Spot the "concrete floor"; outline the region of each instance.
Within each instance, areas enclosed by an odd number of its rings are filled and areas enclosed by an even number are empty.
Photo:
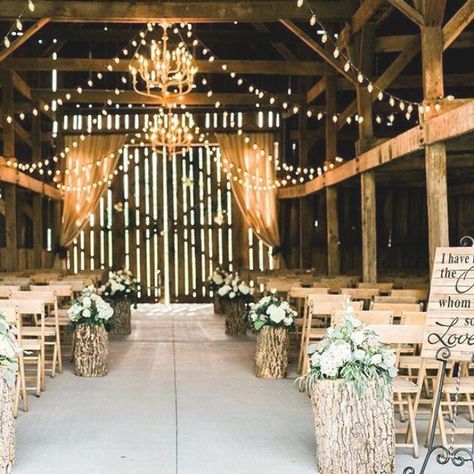
[[[17,461],[14,474],[307,474],[316,472],[314,455],[315,445],[309,399],[293,385],[294,373],[289,379],[276,381],[255,379],[252,363],[255,343],[253,336],[231,338],[224,335],[223,318],[213,315],[211,305],[142,305],[134,315],[132,336],[112,339],[109,376],[99,379],[87,379],[75,377],[69,364],[57,379],[47,379],[47,389],[38,400],[32,396],[30,413],[20,413],[17,426]],[[415,461],[408,450],[397,450],[397,474],[407,465],[420,466],[423,458]],[[468,468],[431,466],[426,474],[473,472]],[[427,424],[420,420],[420,428]]]

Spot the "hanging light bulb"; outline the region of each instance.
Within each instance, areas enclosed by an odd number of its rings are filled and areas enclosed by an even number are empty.
[[[362,83],[364,79],[364,77],[362,73],[360,71],[357,76],[357,79],[359,83]]]
[[[393,107],[395,104],[395,99],[391,96],[389,100],[390,107],[391,106]]]
[[[382,101],[383,99],[383,93],[381,90],[378,94],[378,96],[377,96],[379,101]]]
[[[344,65],[344,69],[346,72],[350,70],[351,65],[349,59]]]
[[[367,87],[368,92],[371,93],[372,93],[373,89],[373,85],[372,82],[369,82],[368,86]]]
[[[376,115],[376,122],[379,124],[381,124],[382,120],[382,118],[378,115]]]
[[[323,113],[319,112],[317,115],[317,119],[320,120],[322,119],[323,115]]]
[[[34,2],[32,0],[28,0],[28,7],[31,12],[34,12],[35,8]]]
[[[8,37],[6,35],[4,38],[4,44],[5,48],[9,48],[11,44],[11,43]]]
[[[311,17],[310,21],[310,25],[313,26],[316,24],[317,18],[316,20],[316,16],[314,13]]]
[[[326,33],[324,33],[321,38],[322,43],[326,43],[328,39],[328,37]]]
[[[16,27],[18,31],[22,31],[23,27],[22,23],[19,18],[18,20],[17,18],[16,23]]]
[[[405,115],[406,119],[409,120],[410,120],[411,116],[411,114],[407,112]]]
[[[335,113],[332,117],[333,122],[336,123],[338,121],[338,117]]]
[[[352,119],[350,116],[346,118],[346,120],[347,124],[351,124],[352,120]]]
[[[333,53],[334,58],[338,59],[337,58],[339,57],[340,53],[340,51],[338,47],[336,47]]]

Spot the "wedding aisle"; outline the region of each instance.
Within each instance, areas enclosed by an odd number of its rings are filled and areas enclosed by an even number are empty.
[[[47,389],[38,400],[31,397],[31,410],[28,414],[20,413],[17,430],[17,462],[14,473],[25,474],[155,474],[224,474],[298,474],[315,473],[313,421],[309,399],[293,386],[294,372],[285,380],[262,380],[254,377],[252,364],[255,341],[253,336],[231,338],[224,335],[223,318],[213,315],[211,305],[141,305],[134,314],[132,336],[113,338],[111,342],[110,373],[106,378],[90,379],[75,377],[68,363],[65,368],[65,373],[53,380],[48,380]],[[414,459],[410,456],[397,456],[397,474]],[[434,467],[428,472],[432,474],[450,472],[450,468]],[[458,468],[457,474],[470,471]],[[414,464],[420,465],[422,457]]]

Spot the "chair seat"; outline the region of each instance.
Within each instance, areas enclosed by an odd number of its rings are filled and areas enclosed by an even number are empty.
[[[39,340],[37,339],[24,339],[23,341],[22,339],[22,344],[21,349],[24,351],[38,351],[41,349],[41,345]]]
[[[461,378],[459,390],[460,393],[474,393],[474,376],[466,376]],[[443,391],[445,393],[455,393],[457,389],[457,379],[454,377],[447,377],[444,382]]]
[[[418,388],[416,384],[408,380],[403,377],[396,377],[393,382],[393,392],[396,393],[417,393],[418,389]]]
[[[36,337],[40,337],[42,333],[41,328],[42,327],[38,327],[34,326],[36,327],[23,327],[22,330],[22,335],[25,336],[30,337],[34,336]],[[56,336],[56,332],[55,328],[51,327],[45,327],[44,330],[44,335],[47,336]]]

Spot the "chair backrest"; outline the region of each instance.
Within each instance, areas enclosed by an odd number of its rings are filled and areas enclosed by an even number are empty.
[[[427,314],[428,313],[419,311],[415,312],[412,312],[408,311],[402,313],[401,318],[400,324],[411,325],[426,325],[427,318]]]
[[[30,278],[10,278],[2,280],[2,285],[15,286],[25,287],[29,286],[30,282]]]
[[[10,325],[14,325],[16,326],[18,322],[18,310],[16,306],[11,303],[10,304],[9,306],[0,307],[0,314],[2,314]]]
[[[422,301],[426,301],[428,297],[428,290],[424,289],[402,289],[398,290],[392,290],[390,295],[393,296],[411,296],[416,298],[417,302]]]
[[[417,303],[417,298],[413,296],[375,296],[374,298],[374,302],[377,303]]]
[[[387,292],[393,289],[393,282],[389,283],[375,283],[363,282],[359,282],[357,286],[358,288],[365,289],[370,289],[375,288],[373,289],[378,289],[383,292]]]
[[[375,303],[373,302],[370,309],[376,311],[392,311],[396,317],[401,317],[403,312],[418,312],[422,309],[419,303]]]
[[[61,280],[49,282],[49,284],[53,286],[66,285],[71,286],[74,293],[79,292],[81,292],[84,288],[85,287],[84,280],[80,279],[71,279],[67,280]]]
[[[424,339],[425,327],[422,325],[418,326],[410,325],[368,325],[369,329],[373,330],[379,337],[381,342],[385,344],[422,344]]]
[[[39,300],[43,301],[43,304],[55,304],[57,301],[56,291],[52,290],[48,291],[44,290],[42,291],[20,291],[12,292],[10,299],[15,300],[27,300],[32,299]]]
[[[309,296],[316,295],[327,295],[328,293],[328,288],[317,288],[311,287],[313,288],[299,287],[292,287],[289,292],[289,297],[296,298],[305,298]]]
[[[12,291],[18,291],[20,290],[20,286],[10,285],[0,285],[0,298],[9,298]]]
[[[367,324],[379,324],[388,325],[393,323],[393,312],[387,311],[354,311],[354,317],[361,321],[362,323]],[[343,321],[345,313],[344,311],[335,311],[332,318],[331,322],[332,326],[338,324]]]
[[[46,284],[50,281],[54,280],[58,280],[60,276],[60,272],[45,272],[43,273],[32,274],[31,277],[31,282],[35,284]]]
[[[312,294],[307,296],[308,300],[308,304],[311,304],[313,302],[340,302],[342,303],[348,300],[351,301],[350,297],[344,295],[336,294],[338,295],[328,294],[319,294],[315,293],[317,294]]]
[[[30,291],[39,292],[50,291],[54,291],[57,297],[72,297],[73,294],[72,285],[54,285],[50,283],[49,285],[30,285]]]
[[[9,300],[0,300],[0,308],[5,307],[9,307],[13,306],[17,307],[18,311],[20,315],[31,315],[29,314],[38,315],[44,315],[44,301],[39,299],[11,299]]]
[[[314,316],[317,315],[332,315],[334,311],[342,310],[344,309],[345,301],[336,300],[332,301],[319,301],[311,300],[308,307],[309,314]],[[351,301],[350,304],[354,311],[362,310],[362,302]]]
[[[294,287],[301,286],[301,279],[287,278],[289,279],[283,278],[279,278],[277,279],[269,279],[265,284],[265,289],[267,292],[273,289],[275,289],[280,292],[289,292],[293,286]]]
[[[342,288],[340,292],[344,295],[350,295],[354,299],[371,299],[376,296],[380,295],[380,289],[376,288]]]

